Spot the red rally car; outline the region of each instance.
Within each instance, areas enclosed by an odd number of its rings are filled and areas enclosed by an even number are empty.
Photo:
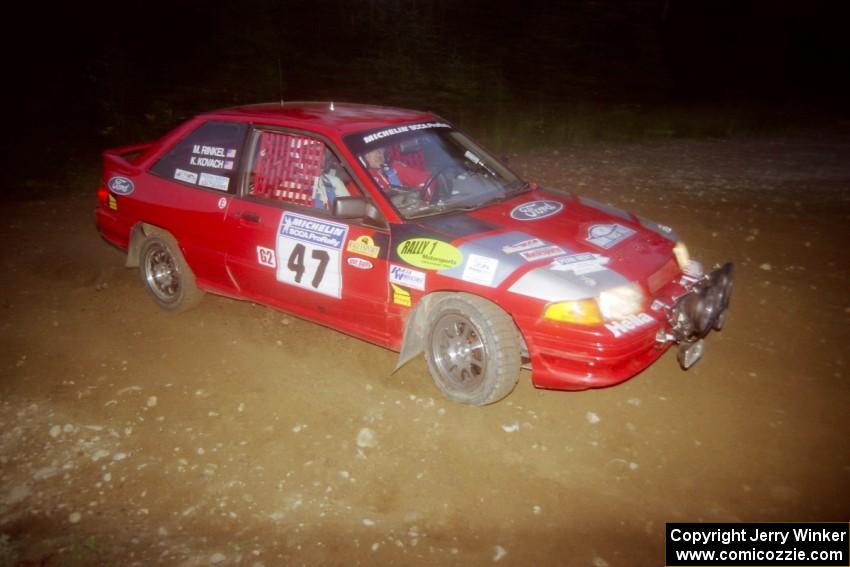
[[[670,228],[609,205],[562,192],[549,192],[523,180],[447,121],[431,113],[375,106],[310,102],[246,106],[198,115],[156,142],[105,151],[103,181],[97,192],[96,225],[103,238],[127,251],[127,267],[139,267],[143,284],[160,307],[176,311],[191,307],[207,292],[262,303],[400,352],[398,367],[423,351],[435,384],[450,400],[482,406],[502,399],[515,387],[522,366],[530,367],[535,387],[576,390],[614,385],[640,372],[676,343],[683,369],[700,359],[705,335],[724,324],[733,284],[731,263],[706,274]]]

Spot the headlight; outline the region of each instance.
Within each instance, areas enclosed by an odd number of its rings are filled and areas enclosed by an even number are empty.
[[[598,306],[596,300],[592,299],[585,299],[581,300],[569,301],[555,303],[548,306],[544,313],[544,318],[549,320],[577,324],[590,325],[601,324],[603,320]]]
[[[607,320],[619,320],[642,311],[645,303],[645,297],[640,287],[636,283],[632,283],[601,292],[598,301],[600,311],[603,317]]]
[[[685,271],[689,264],[690,260],[690,256],[687,248],[683,241],[678,241],[673,248],[673,252],[678,264],[679,268],[683,271]]]

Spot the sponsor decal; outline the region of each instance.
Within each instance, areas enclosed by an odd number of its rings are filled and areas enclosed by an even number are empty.
[[[527,261],[532,261],[549,258],[565,254],[565,251],[561,248],[555,245],[551,245],[543,248],[539,248],[520,252],[520,255]]]
[[[622,320],[610,322],[605,324],[605,327],[612,333],[615,338],[618,338],[635,330],[655,322],[655,320],[649,315],[645,313],[640,313],[633,315],[631,315]]]
[[[549,217],[559,213],[564,207],[563,203],[551,200],[538,200],[525,203],[517,206],[512,209],[510,215],[514,219],[522,221],[531,221]]]
[[[448,269],[459,265],[463,259],[463,254],[455,247],[448,243],[433,239],[425,238],[414,238],[400,243],[396,249],[399,257],[407,263],[420,268],[437,270]]]
[[[398,265],[392,264],[390,266],[389,278],[390,282],[422,291],[425,291],[426,273],[422,272]]]
[[[609,263],[610,259],[594,253],[581,253],[557,258],[551,263],[550,268],[555,271],[570,271],[577,275],[582,275],[590,273],[602,271],[606,269],[604,266]]]
[[[406,290],[402,288],[395,284],[391,284],[393,292],[393,303],[399,305],[410,307],[412,303],[410,293]]]
[[[229,184],[229,178],[214,174],[204,172],[200,174],[198,185],[222,191],[227,191]]]
[[[470,254],[468,258],[462,276],[462,280],[487,286],[491,286],[495,274],[499,264],[497,259],[492,258],[475,254]]]
[[[364,270],[368,270],[373,268],[373,264],[368,260],[362,258],[356,257],[351,257],[347,259],[347,263],[351,266],[358,269]]]
[[[373,239],[369,235],[364,235],[348,242],[347,249],[350,252],[367,256],[373,258],[377,258],[380,252],[380,247],[375,246]]]
[[[117,210],[118,208],[117,200],[114,195],[110,194],[108,194],[108,207],[113,210]]]
[[[281,218],[276,244],[276,257],[281,259],[277,267],[276,277],[277,281],[329,296],[340,298],[343,286],[341,266],[342,262],[342,248],[347,236],[349,226],[295,213],[285,212]]]
[[[586,241],[599,247],[604,249],[608,249],[612,247],[635,234],[635,230],[618,224],[598,224],[589,227]]]
[[[176,167],[174,174],[174,179],[184,182],[192,184],[197,184],[198,175],[197,173],[177,168]]]
[[[274,250],[260,246],[256,246],[257,253],[258,263],[262,265],[267,266],[272,268],[276,268],[276,261],[275,254]]]
[[[279,234],[284,237],[292,238],[308,244],[317,244],[339,250],[341,249],[348,229],[347,225],[331,222],[316,218],[289,212],[285,212],[282,218]]]
[[[217,204],[217,205],[219,209],[224,209],[227,205],[227,199],[223,197],[221,198],[220,198]]]
[[[449,124],[442,122],[429,122],[425,123],[421,123],[394,127],[372,133],[363,137],[363,142],[366,144],[391,136],[403,133],[426,129],[441,128],[452,128]]]
[[[134,192],[134,183],[129,179],[122,176],[117,176],[110,178],[107,184],[109,189],[114,193],[120,195],[128,195]]]
[[[514,244],[503,246],[501,250],[506,254],[510,254],[541,247],[545,245],[545,242],[537,238],[532,238]]]

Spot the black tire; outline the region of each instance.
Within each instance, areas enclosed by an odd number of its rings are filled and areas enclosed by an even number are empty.
[[[507,396],[514,388],[518,380],[521,363],[520,351],[521,339],[514,322],[502,309],[490,302],[472,295],[459,293],[448,297],[433,306],[429,313],[428,330],[424,351],[426,360],[435,384],[446,397],[458,403],[481,406],[496,402]]]
[[[159,233],[146,237],[141,246],[139,268],[142,281],[147,291],[161,308],[175,312],[184,311],[193,307],[202,299],[203,293],[196,285],[195,276],[185,260],[175,239],[167,234]]]

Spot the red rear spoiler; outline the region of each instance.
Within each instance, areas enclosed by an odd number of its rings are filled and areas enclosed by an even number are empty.
[[[139,173],[139,169],[136,165],[144,154],[146,150],[152,146],[154,142],[146,142],[148,143],[137,144],[108,149],[102,152],[103,163],[104,167],[104,173],[119,173],[130,175]]]

